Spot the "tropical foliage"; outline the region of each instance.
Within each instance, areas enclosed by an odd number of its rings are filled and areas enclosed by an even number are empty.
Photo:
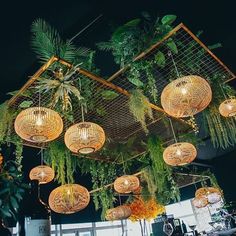
[[[19,207],[19,204],[23,197],[24,192],[26,187],[22,182],[22,173],[18,168],[18,164],[13,161],[9,161],[5,163],[3,162],[3,158],[1,154],[0,156],[0,184],[1,188],[0,193],[0,218],[3,219],[9,217],[16,217],[17,212]]]

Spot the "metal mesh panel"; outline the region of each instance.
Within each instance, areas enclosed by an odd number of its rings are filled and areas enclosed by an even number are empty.
[[[156,87],[158,88],[158,101],[157,105],[160,106],[160,96],[162,91],[167,84],[180,76],[193,75],[197,75],[209,80],[215,75],[219,75],[226,82],[235,79],[235,75],[200,41],[189,29],[182,24],[180,24],[167,35],[163,41],[159,42],[146,51],[135,58],[133,62],[145,60],[151,62],[155,61],[157,54],[161,52],[164,56],[165,62],[163,66],[154,65],[152,72],[155,78]],[[133,89],[134,85],[127,79],[130,75],[130,66],[127,66],[107,79],[116,85],[129,90]],[[144,83],[148,83],[147,75],[141,71],[139,79]],[[177,52],[169,47],[168,45],[170,41],[174,42],[177,48]],[[152,102],[152,99],[148,93],[144,95],[149,97]],[[175,69],[174,62],[177,67]]]
[[[129,112],[128,101],[129,93],[135,86],[127,80],[127,76],[129,76],[129,65],[112,76],[106,81],[90,72],[80,68],[73,76],[73,80],[80,80],[84,87],[80,88],[82,95],[88,90],[93,92],[89,95],[88,104],[89,110],[85,115],[85,121],[95,122],[103,127],[105,131],[107,140],[106,145],[111,148],[114,143],[121,142],[125,143],[131,137],[135,135],[137,138],[132,148],[138,153],[142,153],[144,150],[141,144],[147,137],[139,123],[135,121],[133,115]],[[198,41],[196,37],[181,24],[174,29],[163,41],[156,44],[144,53],[140,54],[135,60],[153,60],[156,54],[160,51],[165,55],[165,67],[155,67],[153,70],[159,97],[164,87],[169,83],[169,81],[176,78],[176,72],[173,66],[173,62],[168,54],[170,50],[166,43],[171,37],[176,42],[178,53],[172,53],[177,66],[178,70],[181,75],[194,74],[202,76],[203,78],[210,79],[213,74],[218,73],[227,81],[234,79],[233,73],[229,71],[227,67],[206,48]],[[54,57],[42,67],[35,74],[22,88],[19,93],[12,98],[9,103],[11,107],[18,109],[19,105],[24,101],[32,101],[31,106],[39,106],[39,95],[36,88],[39,77],[52,77],[52,70],[56,67],[69,68],[72,66],[64,61]],[[166,116],[163,110],[154,104],[149,104],[153,108],[154,120],[147,120],[148,127],[151,132],[161,136],[164,141],[170,143],[173,138],[170,128],[166,121]],[[63,139],[65,130],[74,123],[80,122],[82,118],[81,109],[78,102],[73,102],[73,111],[74,121],[70,122],[64,119],[64,131],[60,138]],[[171,118],[177,134],[187,132],[191,129],[184,120]],[[41,106],[49,107],[53,96],[49,93],[41,94],[40,102]],[[118,93],[117,97],[111,100],[102,99],[101,92],[105,90],[110,90]],[[115,161],[107,157],[103,157],[100,152],[86,157],[100,160]],[[28,146],[39,147],[43,145],[27,142],[23,143]],[[28,90],[33,90],[32,96],[29,99],[25,94]],[[147,82],[146,74],[141,74],[140,80]],[[160,105],[160,96],[157,104]],[[189,61],[192,66],[187,66]],[[188,50],[191,45],[191,52]]]

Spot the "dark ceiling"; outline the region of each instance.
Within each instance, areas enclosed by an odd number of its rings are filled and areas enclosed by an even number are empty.
[[[215,51],[216,55],[234,72],[236,65],[236,61],[234,55],[236,52],[236,39],[235,22],[234,18],[235,14],[234,0],[225,1],[221,0],[139,0],[134,1],[124,0],[114,1],[102,0],[98,1],[94,0],[60,1],[5,1],[1,6],[0,23],[1,21],[1,75],[0,98],[2,103],[7,98],[6,93],[20,88],[35,71],[38,67],[35,56],[31,50],[30,43],[30,31],[31,23],[37,18],[43,18],[59,30],[64,38],[71,38],[99,15],[103,15],[100,19],[81,35],[74,40],[74,43],[79,46],[84,46],[96,49],[96,42],[109,39],[111,31],[111,26],[117,26],[131,19],[139,16],[142,11],[147,11],[154,15],[176,14],[178,17],[178,23],[182,22],[194,32],[201,30],[205,31],[201,40],[207,45],[219,42],[224,46]],[[96,63],[103,76],[110,75],[118,69],[113,62],[110,54],[98,52],[96,59]],[[206,141],[206,145],[199,150],[198,158],[205,159],[221,155],[223,152],[220,150],[213,149],[210,143]],[[31,160],[32,149],[27,149],[25,153],[24,163],[29,163],[25,169],[27,171],[35,165],[39,164],[37,159]],[[84,178],[81,182],[89,182]],[[71,222],[70,216],[66,221]],[[90,208],[85,211],[89,214]]]

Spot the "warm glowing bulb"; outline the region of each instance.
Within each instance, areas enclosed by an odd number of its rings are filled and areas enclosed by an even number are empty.
[[[43,123],[42,117],[40,116],[39,115],[36,119],[36,124],[37,126],[41,126]]]
[[[179,149],[176,150],[176,155],[181,156],[181,150]]]
[[[185,88],[181,88],[181,92],[184,96],[187,92],[187,89]]]
[[[40,174],[40,175],[43,179],[46,175],[44,171],[43,170]]]
[[[81,134],[79,135],[81,135],[81,139],[86,140],[88,139],[88,132],[86,128],[84,128],[81,130]]]
[[[124,185],[129,185],[129,181],[127,179],[125,180],[124,181]]]
[[[230,104],[227,104],[227,108],[230,110],[234,109],[232,108],[234,107]]]

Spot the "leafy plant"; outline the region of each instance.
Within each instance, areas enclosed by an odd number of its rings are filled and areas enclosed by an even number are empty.
[[[8,140],[8,142],[10,137],[9,137],[11,133],[11,129],[14,117],[15,117],[15,112],[12,111],[9,107],[6,100],[6,102],[0,105],[0,143],[2,143]]]
[[[209,106],[202,112],[203,120],[204,121],[206,130],[209,132],[213,146],[217,148],[219,147],[225,149],[236,144],[236,120],[232,117],[224,118],[226,117],[221,116],[218,109],[221,102],[225,101],[225,95],[231,97],[235,95],[234,89],[227,85],[222,83],[222,79],[219,75],[215,75],[210,80],[213,93],[213,100]]]
[[[129,105],[129,109],[131,113],[138,122],[140,122],[141,125],[143,129],[147,134],[148,132],[148,131],[146,123],[146,117],[153,119],[153,117],[152,108],[150,107],[148,98],[144,95],[140,89],[135,89],[137,90],[132,90],[130,95],[128,105]]]
[[[5,165],[0,164],[0,183],[1,187],[0,194],[0,218],[3,219],[9,217],[14,217],[15,219],[19,206],[19,204],[23,197],[24,192],[26,187],[22,182],[22,172],[18,169],[17,165],[18,164],[13,161],[9,161],[4,164]],[[2,159],[2,155],[0,158]]]
[[[74,183],[74,173],[78,164],[77,161],[78,158],[71,156],[70,151],[66,148],[64,144],[59,141],[55,141],[50,143],[46,151],[45,156],[45,162],[52,167],[56,174],[56,176],[55,177],[60,184],[73,183]]]
[[[92,53],[89,49],[80,47],[79,49],[75,47],[70,40],[64,41],[61,37],[58,31],[49,25],[48,23],[41,19],[38,19],[33,22],[31,30],[32,34],[32,48],[35,52],[40,62],[45,63],[53,56],[57,56],[73,64],[77,64],[89,60]]]
[[[91,161],[90,162],[90,173],[92,178],[93,188],[94,190],[99,189],[101,190],[93,192],[93,199],[96,211],[97,210],[101,208],[102,209],[101,218],[101,219],[105,220],[105,214],[108,209],[113,207],[113,204],[115,200],[112,189],[110,188],[106,188],[105,185],[109,184],[114,181],[114,180],[116,176],[116,169],[115,164],[110,164],[101,162]]]
[[[42,78],[44,77],[39,78],[36,88],[39,91],[45,93],[51,92],[52,96],[52,98],[51,102],[48,106],[54,107],[59,103],[61,106],[62,111],[65,111],[72,110],[72,95],[79,101],[83,100],[83,98],[79,90],[75,84],[74,80],[76,80],[74,76],[78,77],[76,73],[77,66],[76,66],[69,69],[68,70],[64,72],[62,68],[58,68],[55,70],[53,72],[54,77],[49,79],[50,78]]]
[[[151,160],[151,164],[149,169],[147,173],[146,171],[146,178],[148,183],[149,181],[149,186],[153,186],[149,191],[153,192],[155,188],[153,187],[154,183],[155,183],[156,187],[156,198],[159,203],[163,205],[167,204],[172,200],[176,201],[180,200],[180,195],[179,190],[173,178],[172,173],[172,169],[168,166],[165,163],[163,159],[163,149],[161,140],[157,137],[152,135],[148,138],[147,146],[148,152],[149,150],[149,155]]]
[[[176,15],[165,15],[162,19],[158,18],[153,21],[148,13],[144,13],[142,18],[134,19],[117,28],[113,33],[109,41],[105,42],[98,43],[97,45],[100,50],[107,51],[111,51],[114,57],[115,62],[122,67],[126,64],[132,62],[133,58],[153,44],[159,41],[172,29],[172,25],[176,19]],[[175,50],[173,41],[168,43],[171,49]]]

